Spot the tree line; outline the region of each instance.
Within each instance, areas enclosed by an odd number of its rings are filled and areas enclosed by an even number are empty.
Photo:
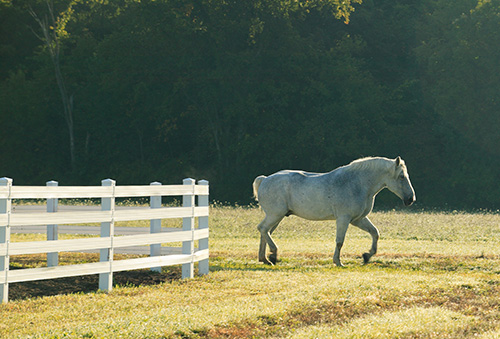
[[[497,209],[500,205],[500,110],[500,0],[354,0],[350,1],[330,0],[116,0],[4,0],[0,2],[0,151],[3,156],[0,175],[14,178],[14,184],[39,185],[54,178],[62,185],[94,185],[111,176],[119,184],[178,183],[185,177],[210,180],[212,199],[234,203],[251,202],[251,184],[255,176],[286,168],[325,172],[363,156],[401,156],[407,163],[420,207]],[[394,206],[396,198],[381,194],[378,206]]]

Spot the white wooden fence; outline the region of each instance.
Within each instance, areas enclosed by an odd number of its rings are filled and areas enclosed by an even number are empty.
[[[3,303],[8,301],[8,289],[9,283],[94,274],[99,274],[99,289],[108,291],[112,289],[113,272],[147,268],[158,269],[162,266],[182,265],[182,278],[193,277],[194,263],[198,262],[198,274],[209,274],[208,256],[209,258],[208,239],[209,188],[207,180],[200,180],[197,185],[193,179],[185,179],[182,185],[163,185],[159,183],[143,186],[116,186],[115,181],[110,179],[102,180],[102,186],[57,186],[57,182],[50,182],[45,186],[13,186],[11,178],[0,178],[0,297]],[[87,223],[101,223],[99,238],[57,240],[57,224],[85,224]],[[11,229],[23,225],[47,226],[48,241],[10,242]],[[48,267],[37,268],[9,270],[9,257],[13,255],[31,254],[47,253]],[[100,262],[72,265],[58,266],[58,252],[100,250]],[[101,210],[57,212],[57,199],[77,199],[80,198],[101,198]],[[115,236],[114,227],[116,221],[150,220],[150,233],[134,235]],[[12,207],[12,199],[47,199],[47,212],[30,213],[15,211]],[[150,257],[121,260],[112,260],[115,248],[150,245]],[[145,197],[151,197],[151,208],[115,208],[115,198]],[[167,218],[182,218],[182,230],[171,232],[161,232],[161,220]],[[161,243],[182,242],[182,254],[161,255]],[[183,207],[161,207],[161,196],[183,196]],[[198,218],[198,227],[195,226],[195,218]],[[198,195],[198,205],[194,203]],[[195,250],[195,241],[199,242]]]

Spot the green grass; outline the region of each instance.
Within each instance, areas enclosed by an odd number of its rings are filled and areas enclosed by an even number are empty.
[[[210,251],[211,273],[207,276],[181,281],[178,267],[166,267],[162,274],[155,275],[145,271],[124,272],[116,276],[117,286],[109,294],[96,292],[97,285],[95,277],[76,278],[69,283],[74,288],[79,286],[78,281],[93,282],[76,293],[68,293],[63,287],[58,295],[57,282],[62,280],[31,282],[14,301],[0,306],[0,338],[324,338],[417,338],[500,337],[500,215],[493,213],[382,212],[374,213],[371,218],[380,230],[379,252],[368,265],[363,265],[360,255],[370,247],[371,240],[367,234],[354,228],[349,229],[341,256],[346,268],[336,268],[332,261],[335,233],[334,222],[312,222],[293,217],[286,218],[275,232],[274,237],[280,249],[280,262],[271,268],[257,262],[258,238],[256,226],[263,216],[263,212],[255,208],[215,206],[210,211]],[[75,255],[66,261],[93,260],[88,257]],[[10,284],[12,294],[26,284]],[[16,264],[27,268],[30,263],[26,260]],[[30,296],[30,289],[40,291]]]

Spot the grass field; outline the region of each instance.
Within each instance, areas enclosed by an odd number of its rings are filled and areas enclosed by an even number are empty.
[[[274,237],[280,249],[280,262],[274,268],[257,263],[258,235],[255,227],[264,215],[258,208],[213,206],[210,212],[210,250],[211,274],[189,280],[181,280],[179,267],[166,267],[160,275],[141,270],[116,274],[117,285],[110,294],[96,292],[97,280],[95,276],[15,284],[10,285],[11,302],[0,306],[0,338],[421,338],[500,338],[500,217],[498,213],[381,212],[373,213],[371,218],[380,230],[379,252],[368,265],[363,265],[360,255],[370,247],[371,240],[368,235],[352,227],[348,231],[341,258],[346,268],[336,268],[332,262],[335,235],[333,222],[312,222],[293,217],[286,218],[276,231]],[[29,266],[41,258],[12,258],[13,266]],[[88,255],[63,256],[68,262],[92,260]]]

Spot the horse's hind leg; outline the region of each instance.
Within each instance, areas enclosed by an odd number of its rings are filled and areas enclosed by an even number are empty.
[[[335,265],[339,267],[343,267],[343,266],[340,260],[340,252],[344,242],[346,233],[349,225],[349,218],[347,217],[338,217],[336,223],[336,246],[333,258]]]
[[[353,221],[353,225],[371,234],[372,238],[372,246],[369,252],[363,254],[363,258],[365,265],[369,261],[372,256],[377,253],[377,247],[379,236],[379,231],[367,217],[366,217],[358,221],[354,222]]]
[[[278,248],[271,236],[272,231],[276,228],[284,216],[268,216],[267,214],[263,221],[258,225],[258,229],[261,234],[261,238],[259,250],[259,261],[268,264],[276,264],[277,260],[278,252]],[[270,250],[269,261],[266,257],[266,244],[270,245],[269,246]]]

